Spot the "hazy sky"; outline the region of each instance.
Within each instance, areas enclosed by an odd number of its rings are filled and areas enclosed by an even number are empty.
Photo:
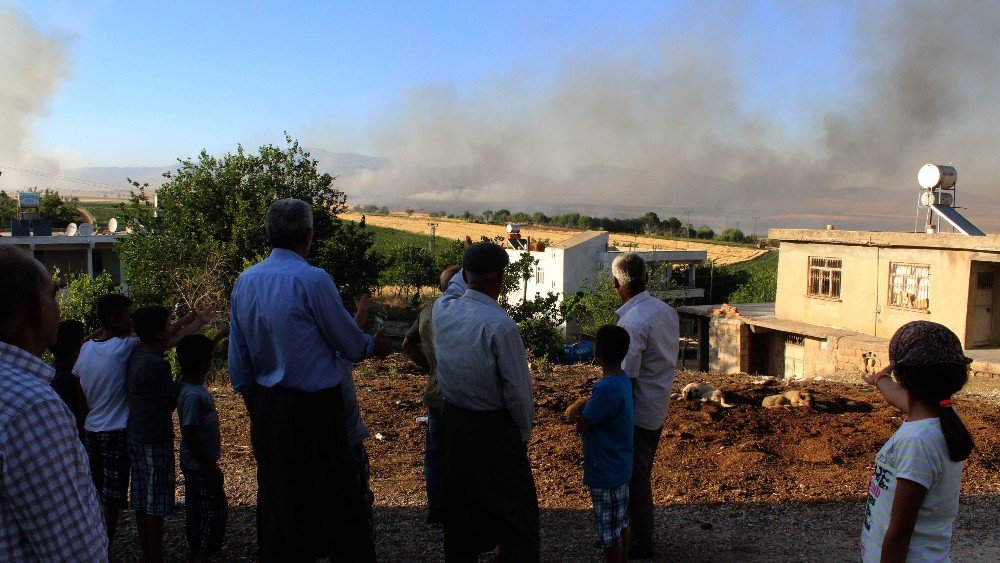
[[[912,228],[918,167],[928,162],[955,164],[970,218],[1000,227],[997,148],[1000,144],[1000,48],[1000,3],[967,0],[563,2],[190,2],[0,0],[0,164],[53,174],[84,166],[163,166],[206,149],[213,153],[282,142],[285,130],[307,147],[385,157],[377,166],[342,166],[339,184],[355,201],[456,209],[502,205],[515,209],[597,206],[607,213],[632,213],[623,206],[676,214],[688,209],[714,225],[729,217],[765,216],[772,225],[844,223],[872,228]],[[6,185],[39,181],[14,171],[3,178]]]
[[[846,35],[851,32],[856,9],[845,2],[621,2],[260,2],[32,1],[14,2],[43,33],[63,39],[68,56],[65,74],[45,112],[32,120],[31,150],[69,156],[72,165],[124,166],[164,164],[202,149],[229,150],[238,142],[254,144],[279,140],[284,129],[310,144],[337,151],[377,152],[370,125],[384,119],[411,89],[447,83],[461,96],[499,87],[510,78],[530,89],[544,89],[561,66],[595,57],[628,57],[640,64],[654,64],[660,53],[650,47],[691,31],[718,29],[718,48],[731,51],[743,90],[739,102],[749,109],[782,106],[772,117],[793,127],[813,103],[838,98],[834,84],[850,79]]]

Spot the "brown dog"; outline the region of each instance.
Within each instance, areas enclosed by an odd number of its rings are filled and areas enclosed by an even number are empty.
[[[731,408],[737,406],[727,402],[724,392],[720,389],[715,388],[706,383],[691,383],[684,386],[681,391],[679,398],[684,400],[708,402],[724,408]]]
[[[764,398],[762,404],[763,408],[796,407],[803,407],[812,408],[814,405],[813,396],[807,391],[790,390],[782,394],[769,396]]]

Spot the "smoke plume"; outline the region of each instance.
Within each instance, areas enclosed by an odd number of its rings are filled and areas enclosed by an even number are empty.
[[[53,160],[32,154],[31,124],[45,114],[48,104],[56,94],[59,84],[68,75],[69,61],[63,39],[42,33],[25,13],[11,6],[0,4],[0,164],[54,173],[58,168]],[[38,177],[24,176],[15,171],[7,170],[4,174],[4,186],[38,184]]]
[[[376,129],[375,145],[391,166],[354,173],[342,183],[355,201],[403,200],[418,207],[455,209],[506,206],[513,210],[589,205],[612,213],[626,206],[647,207],[678,216],[685,208],[718,226],[720,215],[735,218],[763,215],[774,224],[802,225],[830,222],[888,228],[911,226],[916,197],[916,171],[924,162],[955,163],[966,202],[984,201],[983,195],[994,193],[1000,163],[993,155],[1000,139],[1000,105],[994,101],[1000,86],[1000,51],[996,50],[995,30],[1000,29],[1000,7],[986,3],[911,1],[862,7],[847,54],[853,69],[843,82],[819,85],[837,105],[816,105],[793,127],[776,118],[788,100],[774,99],[769,106],[747,109],[735,52],[724,40],[735,17],[662,40],[639,56],[583,53],[579,59],[565,62],[552,79],[535,82],[501,77],[464,95],[447,83],[412,90]],[[988,223],[994,215],[969,210],[970,217]],[[767,72],[767,61],[758,61],[757,73]]]

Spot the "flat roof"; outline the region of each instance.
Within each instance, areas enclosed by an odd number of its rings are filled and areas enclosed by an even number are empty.
[[[558,243],[551,245],[550,248],[555,248],[566,249],[599,237],[604,236],[606,239],[609,235],[609,231],[602,231],[588,230],[573,236]]]
[[[712,305],[681,306],[676,309],[679,314],[707,317],[731,318],[750,325],[777,331],[823,339],[862,335],[854,331],[778,318],[774,316],[775,308],[775,302],[766,303],[740,303],[728,305],[738,311],[737,315],[724,315],[715,313],[723,306],[722,304]]]
[[[768,234],[769,238],[792,243],[813,243],[864,246],[921,248],[952,250],[965,250],[989,253],[1000,253],[1000,235],[971,236],[955,233],[946,233],[932,234],[901,232],[834,230],[819,229],[771,229]]]
[[[0,245],[34,246],[88,246],[92,243],[97,244],[114,244],[119,237],[112,235],[72,236],[61,235],[45,236],[14,236],[4,235],[0,237]]]

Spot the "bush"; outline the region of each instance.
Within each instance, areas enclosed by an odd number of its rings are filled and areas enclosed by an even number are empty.
[[[561,332],[547,320],[535,318],[529,318],[518,323],[518,329],[526,349],[536,358],[544,358],[551,362],[558,361],[562,353],[564,342]]]
[[[63,278],[56,272],[54,276],[56,283],[60,284],[65,281],[65,286],[59,300],[60,308],[60,320],[75,320],[84,323],[86,335],[100,328],[96,313],[96,305],[98,300],[105,295],[122,291],[120,287],[115,286],[109,273],[103,272],[93,278],[86,274],[69,275]]]
[[[609,274],[594,278],[589,278],[585,281],[583,290],[565,298],[562,307],[562,313],[566,319],[577,323],[583,332],[590,334],[595,334],[597,329],[604,324],[613,324],[616,320],[616,310],[622,305],[614,289],[613,280]]]

